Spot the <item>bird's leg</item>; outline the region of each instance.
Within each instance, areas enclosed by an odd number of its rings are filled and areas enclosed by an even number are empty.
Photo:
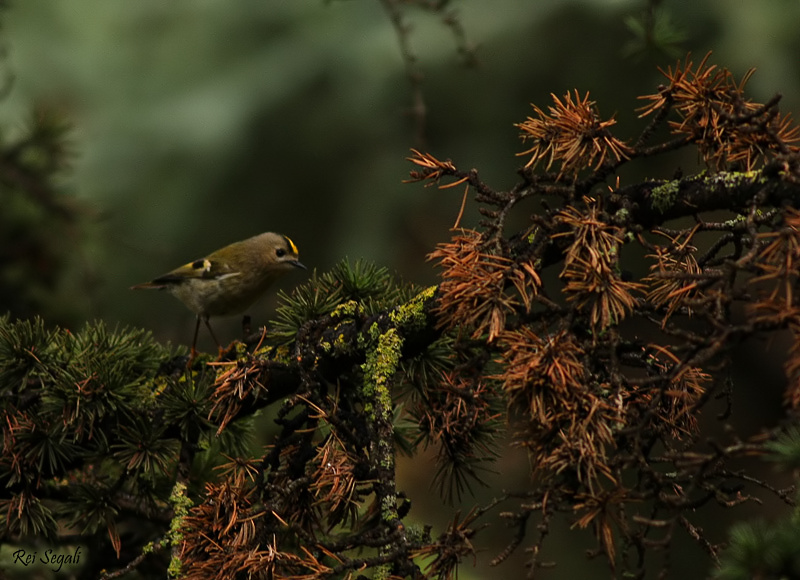
[[[200,315],[196,315],[196,322],[193,340],[190,353],[189,364],[195,359],[197,355],[196,344],[198,336],[201,317]]]
[[[217,346],[221,349],[221,345],[214,332],[209,322],[209,320],[208,316],[204,316],[203,319],[204,322],[211,335],[212,338],[215,342]]]
[[[220,358],[224,351],[224,350],[216,336],[209,322],[209,317],[204,315],[203,320],[218,348],[218,354]]]

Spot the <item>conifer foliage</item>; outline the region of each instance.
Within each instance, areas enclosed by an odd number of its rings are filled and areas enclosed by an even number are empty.
[[[792,507],[794,494],[740,468],[742,458],[774,458],[796,470],[797,432],[736,433],[731,402],[741,388],[730,375],[732,348],[751,338],[790,334],[784,401],[793,416],[800,405],[800,313],[798,279],[800,252],[800,133],[775,100],[754,104],[728,71],[709,64],[708,57],[697,64],[688,59],[665,71],[666,84],[644,98],[642,133],[630,141],[614,134],[587,94],[569,93],[518,124],[526,159],[514,188],[500,192],[454,162],[413,150],[410,181],[471,190],[484,218],[475,228],[457,228],[429,254],[442,277],[437,287],[421,288],[396,281],[384,268],[346,260],[283,296],[277,320],[246,343],[235,343],[219,358],[193,361],[159,346],[144,332],[92,324],[75,333],[46,327],[42,321],[0,319],[0,403],[3,407],[0,514],[4,542],[85,545],[84,577],[152,577],[157,573],[192,579],[455,578],[460,565],[477,557],[491,513],[506,521],[507,545],[490,563],[501,570],[520,564],[509,557],[525,552],[527,569],[506,572],[512,577],[538,576],[549,562],[547,538],[554,521],[563,519],[597,546],[589,555],[601,557],[614,572],[643,576],[653,562],[666,574],[674,542],[681,534],[696,542],[725,578],[748,569],[747,551],[765,537],[758,526],[736,528],[730,552],[721,557],[726,538],[709,535],[696,523],[695,514],[714,505],[729,509],[769,494]],[[396,454],[435,450],[434,486],[448,503],[467,503],[509,441],[530,456],[530,483],[521,489],[496,490],[494,501],[454,513],[450,525],[434,531],[396,476]],[[624,184],[616,175],[627,164],[683,148],[695,148],[709,170],[697,175]],[[253,451],[247,439],[256,412],[272,411],[280,432],[265,450]],[[520,230],[509,231],[510,216],[532,199],[542,202]],[[791,525],[775,528],[777,550],[790,545]],[[703,432],[721,422],[729,427],[722,436]]]
[[[777,109],[779,96],[763,104],[749,101],[743,88],[752,71],[738,84],[729,71],[710,64],[708,55],[697,64],[688,59],[663,72],[667,83],[645,97],[640,116],[651,121],[630,143],[612,134],[613,119],[603,121],[593,101],[577,92],[556,98],[547,111],[534,105],[535,115],[518,124],[528,161],[520,171],[521,181],[509,191],[495,191],[480,179],[476,170],[462,171],[451,160],[441,161],[427,153],[413,152],[411,179],[445,187],[467,183],[485,217],[480,231],[459,228],[429,256],[440,265],[442,279],[434,308],[438,326],[484,354],[477,364],[473,350],[459,349],[458,365],[468,365],[477,385],[490,379],[492,392],[505,402],[506,421],[530,456],[534,484],[505,516],[520,532],[494,563],[504,560],[524,541],[532,518],[540,522],[529,562],[531,576],[543,565],[544,541],[553,518],[567,513],[578,528],[590,528],[611,569],[642,574],[648,554],[661,550],[666,567],[675,535],[687,534],[717,563],[724,541],[706,536],[689,512],[713,503],[728,508],[759,498],[742,491],[744,482],[756,485],[794,506],[793,496],[731,466],[742,458],[767,454],[766,433],[740,435],[732,432],[729,440],[703,442],[699,421],[704,410],[720,397],[728,402],[720,417],[727,420],[735,391],[745,387],[730,384],[731,350],[747,339],[789,331],[795,340],[786,362],[785,405],[795,415],[799,402],[797,327],[798,187],[800,183],[800,129]],[[630,184],[599,185],[637,159],[683,148],[695,148],[708,170],[698,175]],[[507,231],[507,217],[527,198],[540,199],[545,209],[530,216],[530,225],[522,231]],[[645,255],[645,268],[636,260],[635,255]]]

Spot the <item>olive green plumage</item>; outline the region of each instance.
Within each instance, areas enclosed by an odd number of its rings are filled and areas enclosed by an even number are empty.
[[[295,268],[306,268],[299,260],[297,246],[287,237],[276,233],[268,232],[226,246],[208,255],[179,267],[149,282],[132,286],[132,289],[154,289],[167,290],[184,303],[198,317],[192,349],[194,351],[200,320],[203,320],[216,341],[214,334],[208,322],[209,317],[240,314],[251,305],[279,278]]]

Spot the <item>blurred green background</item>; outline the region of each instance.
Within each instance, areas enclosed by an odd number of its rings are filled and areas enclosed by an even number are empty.
[[[796,33],[800,4],[788,0],[750,3],[666,1],[666,19],[686,39],[674,46],[674,56],[655,49],[628,56],[636,39],[625,20],[640,17],[646,6],[642,1],[451,1],[479,61],[468,69],[457,53],[455,40],[441,18],[418,9],[403,9],[411,30],[409,39],[425,78],[422,88],[428,110],[424,143],[419,141],[410,112],[413,93],[406,77],[396,34],[382,3],[364,1],[162,0],[71,0],[67,2],[28,0],[14,3],[3,13],[4,73],[13,80],[0,109],[0,124],[8,133],[21,125],[35,102],[62,112],[71,124],[72,169],[64,177],[65,190],[86,204],[85,235],[74,251],[69,297],[76,322],[93,317],[151,327],[159,338],[186,343],[193,316],[169,296],[129,292],[129,285],[149,279],[232,241],[272,229],[293,237],[306,264],[324,270],[344,256],[372,259],[419,283],[434,280],[424,258],[454,222],[463,189],[439,191],[401,183],[411,166],[404,158],[418,146],[441,158],[452,158],[460,168],[478,168],[487,183],[500,190],[515,184],[521,146],[514,125],[529,115],[531,101],[543,107],[568,90],[590,91],[603,116],[617,115],[619,137],[633,138],[643,123],[636,118],[637,95],[653,92],[662,79],[655,67],[670,65],[691,50],[696,61],[713,49],[712,61],[728,67],[740,77],[751,67],[759,69],[749,86],[754,99],[765,100],[777,91],[784,92],[783,111],[800,109],[800,36]],[[274,303],[267,298],[251,313],[258,324],[271,314]],[[673,166],[636,169],[648,176],[672,175]],[[476,225],[474,207],[461,223]],[[282,283],[286,289],[303,278],[296,274]],[[238,321],[231,321],[225,333],[238,333]],[[676,160],[691,167],[694,158]]]
[[[10,89],[0,104],[0,125],[8,138],[23,130],[34,103],[57,110],[71,122],[72,163],[59,185],[81,204],[80,234],[64,241],[69,263],[52,292],[68,304],[40,314],[53,321],[74,325],[92,317],[150,328],[159,339],[185,344],[190,340],[194,316],[173,298],[157,293],[131,292],[128,288],[232,241],[270,230],[286,233],[298,244],[304,264],[324,271],[344,256],[374,260],[416,283],[433,283],[435,272],[423,258],[446,237],[457,215],[463,188],[440,191],[401,183],[412,166],[404,159],[415,146],[467,169],[475,167],[492,187],[505,190],[516,182],[521,146],[514,126],[531,113],[529,102],[544,108],[568,90],[590,91],[603,117],[617,116],[617,137],[633,139],[645,124],[636,117],[637,95],[654,92],[663,79],[655,67],[672,65],[690,50],[696,62],[713,49],[712,62],[729,68],[740,79],[751,66],[758,69],[748,88],[758,102],[783,92],[782,111],[800,113],[800,3],[790,0],[740,2],[675,0],[663,3],[663,46],[643,46],[629,22],[643,15],[645,1],[467,0],[449,2],[477,53],[477,67],[465,67],[450,30],[439,16],[407,6],[402,11],[412,29],[408,38],[425,78],[422,87],[428,113],[423,143],[410,113],[413,91],[406,76],[398,39],[383,4],[377,1],[269,0],[23,0],[2,11],[3,73]],[[559,565],[550,578],[568,578],[584,572],[583,545],[556,542],[567,527],[549,544]],[[691,172],[698,161],[686,152],[625,171],[622,182],[643,177],[670,177],[677,165]],[[499,463],[498,486],[523,485],[528,475],[523,453]],[[423,496],[414,506],[419,518],[443,522],[439,500]],[[275,296],[260,301],[251,311],[255,324],[261,324],[274,313]],[[675,576],[703,577],[708,568],[692,569],[691,556],[699,549],[692,543],[688,563],[674,562]],[[238,319],[214,325],[221,339],[239,336]],[[429,474],[419,469],[408,472],[409,485],[428,486]],[[479,214],[469,207],[461,225],[476,226]],[[285,290],[306,278],[295,273],[280,284]],[[462,578],[479,577],[466,566]],[[205,335],[201,347],[213,346]]]

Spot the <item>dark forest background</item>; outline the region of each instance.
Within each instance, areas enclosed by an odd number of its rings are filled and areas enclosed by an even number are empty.
[[[29,285],[10,259],[0,264],[4,282],[25,290],[0,293],[15,316],[42,315],[48,323],[77,327],[93,319],[150,329],[160,341],[185,344],[191,339],[193,316],[171,297],[131,292],[127,288],[235,240],[268,230],[286,233],[298,244],[304,264],[323,272],[344,257],[371,260],[418,284],[436,283],[435,271],[424,257],[447,236],[459,210],[461,189],[439,191],[405,184],[411,147],[481,170],[482,179],[500,191],[516,182],[516,169],[524,163],[515,126],[531,113],[530,102],[543,107],[569,90],[589,91],[604,118],[616,115],[618,137],[638,134],[637,95],[651,93],[663,80],[656,67],[666,67],[690,52],[699,60],[709,51],[739,79],[752,67],[758,70],[748,84],[748,95],[761,103],[782,92],[781,110],[800,115],[800,5],[789,0],[750,3],[605,1],[452,1],[438,11],[393,1],[162,1],[114,2],[24,0],[0,11],[2,55],[0,130],[6,143],[27,132],[33,114],[46,114],[67,125],[68,151],[56,185],[69,218],[30,219],[27,226],[51,232],[40,265],[45,274]],[[743,346],[735,382],[753,386],[737,400],[755,430],[781,418],[784,344]],[[552,578],[580,577],[592,563],[571,555],[588,547],[554,524],[548,549],[559,565]],[[682,151],[667,159],[640,163],[622,179],[669,178],[677,166],[689,174],[702,168],[693,154]],[[524,452],[505,456],[488,483],[500,487],[529,478]],[[776,502],[761,510],[753,505],[708,515],[708,524],[719,526],[784,509]],[[398,465],[406,489],[425,490],[432,476],[418,458]],[[673,577],[704,577],[691,563],[699,547],[687,541],[685,550],[674,550]],[[419,491],[414,508],[434,522],[441,503],[436,495]],[[272,317],[277,299],[270,295],[250,312],[258,325]],[[238,319],[216,324],[218,334],[228,340],[240,336]],[[495,577],[490,569],[461,567],[463,579]],[[460,224],[470,227],[478,223],[477,211],[469,206]],[[645,30],[653,4],[659,4],[656,30]],[[392,22],[393,8],[410,28],[401,35]],[[280,283],[286,291],[302,279],[296,276]],[[491,497],[492,489],[478,491],[479,502]],[[424,119],[414,106],[424,99]],[[265,419],[262,436],[272,428]],[[201,347],[213,347],[205,335]]]

